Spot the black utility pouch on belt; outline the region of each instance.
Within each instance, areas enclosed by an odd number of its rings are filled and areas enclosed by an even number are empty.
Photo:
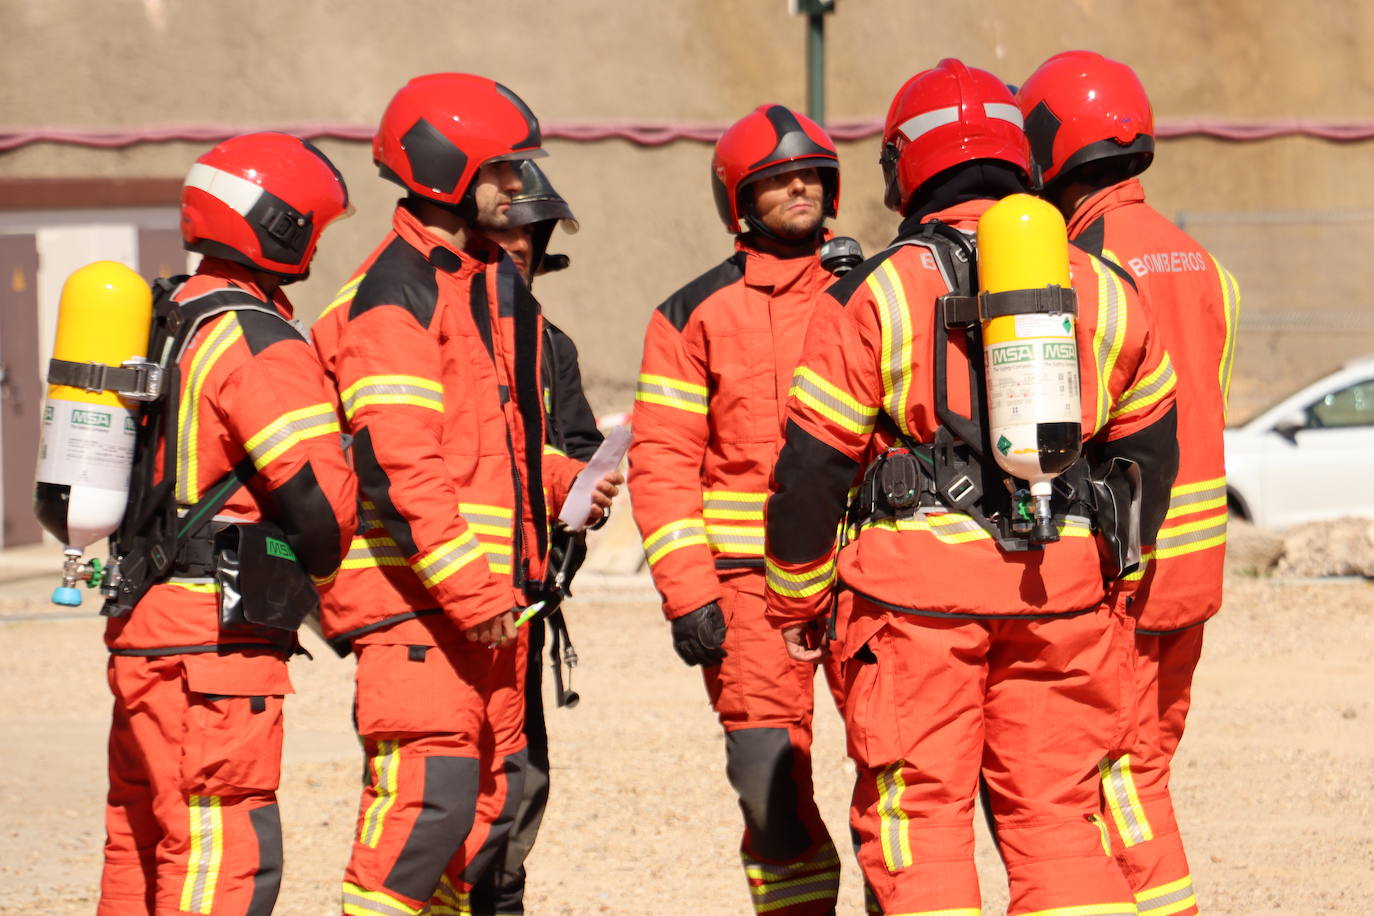
[[[216,535],[216,560],[215,577],[220,587],[220,622],[223,630],[255,631],[263,627],[285,631],[296,631],[305,618],[318,609],[318,596],[308,574],[300,565],[279,526],[266,522],[230,525]]]
[[[1096,505],[1096,523],[1107,546],[1106,571],[1110,578],[1121,578],[1135,571],[1140,565],[1142,548],[1140,531],[1142,484],[1140,469],[1136,462],[1115,455],[1102,467],[1094,470],[1091,483]]]

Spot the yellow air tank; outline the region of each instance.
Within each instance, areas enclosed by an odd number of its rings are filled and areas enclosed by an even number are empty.
[[[1076,302],[1069,278],[1067,229],[1059,211],[1047,202],[1026,194],[1015,194],[1000,201],[982,214],[977,231],[980,313],[986,365],[990,440],[996,461],[1009,475],[1027,482],[1034,509],[1033,542],[1044,543],[1059,539],[1049,509],[1053,479],[1076,461],[1081,449],[1081,418],[1078,357],[1075,332]]]
[[[35,512],[42,526],[65,545],[64,584],[54,592],[53,602],[70,606],[81,603],[75,583],[85,578],[98,585],[99,567],[95,560],[85,568],[79,564],[83,549],[117,530],[126,508],[139,412],[138,401],[100,387],[99,366],[114,368],[144,360],[152,316],[151,287],[134,270],[114,261],[98,261],[80,268],[68,277],[61,292],[50,378],[60,362],[91,365],[84,387],[49,383],[43,417],[35,491]]]

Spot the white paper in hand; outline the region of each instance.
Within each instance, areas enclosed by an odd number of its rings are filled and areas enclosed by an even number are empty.
[[[628,424],[611,429],[584,469],[577,477],[563,505],[558,519],[569,528],[577,532],[585,528],[593,507],[592,498],[596,483],[609,472],[615,469],[620,463],[628,449],[631,438],[631,426]]]

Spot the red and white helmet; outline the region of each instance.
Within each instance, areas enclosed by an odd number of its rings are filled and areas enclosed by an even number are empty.
[[[1022,85],[1017,95],[1041,184],[1048,184],[1087,162],[1114,157],[1131,157],[1133,163],[1128,169],[1132,175],[1145,170],[1153,159],[1154,135],[1153,111],[1143,85],[1130,67],[1091,51],[1066,51],[1047,59]]]
[[[1010,163],[1029,178],[1030,156],[1020,113],[1010,90],[1001,80],[985,70],[967,67],[958,59],[946,58],[935,67],[913,76],[899,89],[890,106],[885,123],[881,159],[887,184],[884,203],[891,209],[904,213],[913,194],[929,179],[948,168],[974,160],[991,159]]]
[[[712,164],[712,186],[718,212],[728,231],[733,234],[748,230],[741,225],[741,219],[757,230],[761,228],[749,207],[740,207],[740,190],[750,183],[768,176],[811,166],[819,170],[825,189],[822,212],[825,217],[837,216],[840,189],[838,156],[833,142],[825,130],[806,116],[776,104],[764,104],[725,130],[716,144]]]
[[[181,202],[181,228],[186,249],[288,278],[305,277],[322,231],[330,222],[351,212],[347,189],[342,175],[328,158],[311,143],[285,133],[265,132],[242,135],[222,142],[196,160],[184,181]]]
[[[373,157],[381,175],[419,196],[440,204],[455,205],[464,201],[481,166],[494,161],[542,158],[540,125],[532,112],[517,95],[502,85],[484,77],[460,73],[439,73],[415,77],[398,91],[387,106],[373,141]]]

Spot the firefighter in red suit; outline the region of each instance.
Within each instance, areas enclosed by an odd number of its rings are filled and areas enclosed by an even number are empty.
[[[241,526],[275,522],[304,569],[326,591],[355,526],[356,484],[343,456],[332,396],[314,351],[289,321],[293,310],[280,287],[306,276],[320,234],[328,223],[349,211],[346,187],[335,167],[314,147],[286,134],[260,133],[227,140],[196,160],[183,187],[181,215],[185,247],[204,256],[196,273],[172,293],[173,316],[214,307],[192,332],[178,360],[177,408],[166,412],[161,440],[145,444],[158,455],[152,490],[131,493],[131,507],[169,498],[182,518],[223,485],[237,486],[206,528],[179,544],[172,566],[126,614],[111,617],[105,629],[114,704],[104,870],[98,912],[104,916],[186,913],[267,916],[274,906],[282,872],[281,822],[275,795],[280,776],[283,698],[292,691],[286,661],[298,645],[291,630],[221,623],[217,570],[225,537]],[[116,549],[122,567],[135,566],[138,557]]]
[[[514,263],[478,232],[505,226],[512,196],[522,189],[514,162],[541,155],[539,124],[524,103],[506,87],[479,76],[445,73],[414,78],[392,98],[374,140],[374,158],[382,175],[406,188],[388,233],[312,329],[317,349],[338,390],[362,495],[363,518],[322,616],[325,634],[337,648],[357,656],[356,722],[368,760],[353,849],[343,882],[343,913],[357,916],[467,913],[471,878],[468,867],[477,850],[507,828],[520,798],[525,630],[515,628],[529,588],[543,580],[550,513],[556,513],[582,464],[546,450],[539,370],[543,319]],[[598,509],[609,505],[619,475],[608,475],[596,488]]]
[[[1176,457],[1172,370],[1166,353],[1125,281],[1099,260],[1070,248],[1069,266],[1078,302],[1076,327],[1085,460],[1066,470],[1052,503],[1054,526],[1038,550],[1014,534],[1014,488],[989,455],[976,316],[961,321],[935,301],[952,290],[976,291],[976,257],[969,235],[995,200],[1026,190],[1030,153],[1013,97],[994,75],[949,59],[911,78],[895,96],[886,119],[882,156],[889,206],[904,216],[894,244],[832,285],[817,305],[797,372],[767,511],[768,614],[798,659],[822,655],[812,624],[825,612],[837,581],[853,593],[852,613],[835,653],[844,661],[846,730],[857,773],[850,821],[860,840],[860,864],[885,913],[977,914],[981,905],[973,852],[973,807],[981,775],[1009,879],[1011,914],[1132,914],[1135,900],[1110,854],[1098,812],[1096,764],[1125,732],[1123,627],[1106,597],[1104,556],[1119,559],[1114,544],[1131,540],[1132,526],[1112,526],[1112,542],[1095,534],[1089,473],[1104,466],[1142,498],[1140,536],[1147,544],[1162,518]],[[836,532],[843,518],[849,543],[838,550]]]
[[[819,125],[780,105],[763,105],[727,129],[715,148],[712,176],[717,208],[735,243],[734,254],[669,297],[652,315],[646,335],[633,419],[634,438],[629,454],[632,507],[677,652],[688,665],[701,665],[707,692],[726,734],[727,775],[737,793],[745,825],[740,851],[753,905],[759,913],[832,914],[839,882],[839,859],[813,799],[810,748],[815,664],[790,661],[781,641],[764,620],[763,550],[766,485],[782,439],[782,413],[814,302],[833,276],[821,263],[825,218],[836,214],[839,195],[838,159],[831,139]]]
[[[1124,267],[1146,303],[1171,356],[1177,377],[1179,472],[1171,493],[1168,515],[1146,565],[1123,583],[1120,597],[1135,621],[1137,740],[1127,751],[1101,762],[1103,809],[1115,852],[1135,892],[1140,913],[1188,916],[1198,910],[1169,791],[1170,764],[1182,735],[1205,624],[1221,605],[1227,517],[1223,436],[1239,309],[1239,289],[1234,277],[1197,242],[1147,204],[1138,176],[1153,161],[1153,111],[1142,84],[1130,67],[1092,52],[1070,51],[1051,57],[1027,79],[1018,96],[1044,196],[1063,211],[1071,235],[1081,246]]]

